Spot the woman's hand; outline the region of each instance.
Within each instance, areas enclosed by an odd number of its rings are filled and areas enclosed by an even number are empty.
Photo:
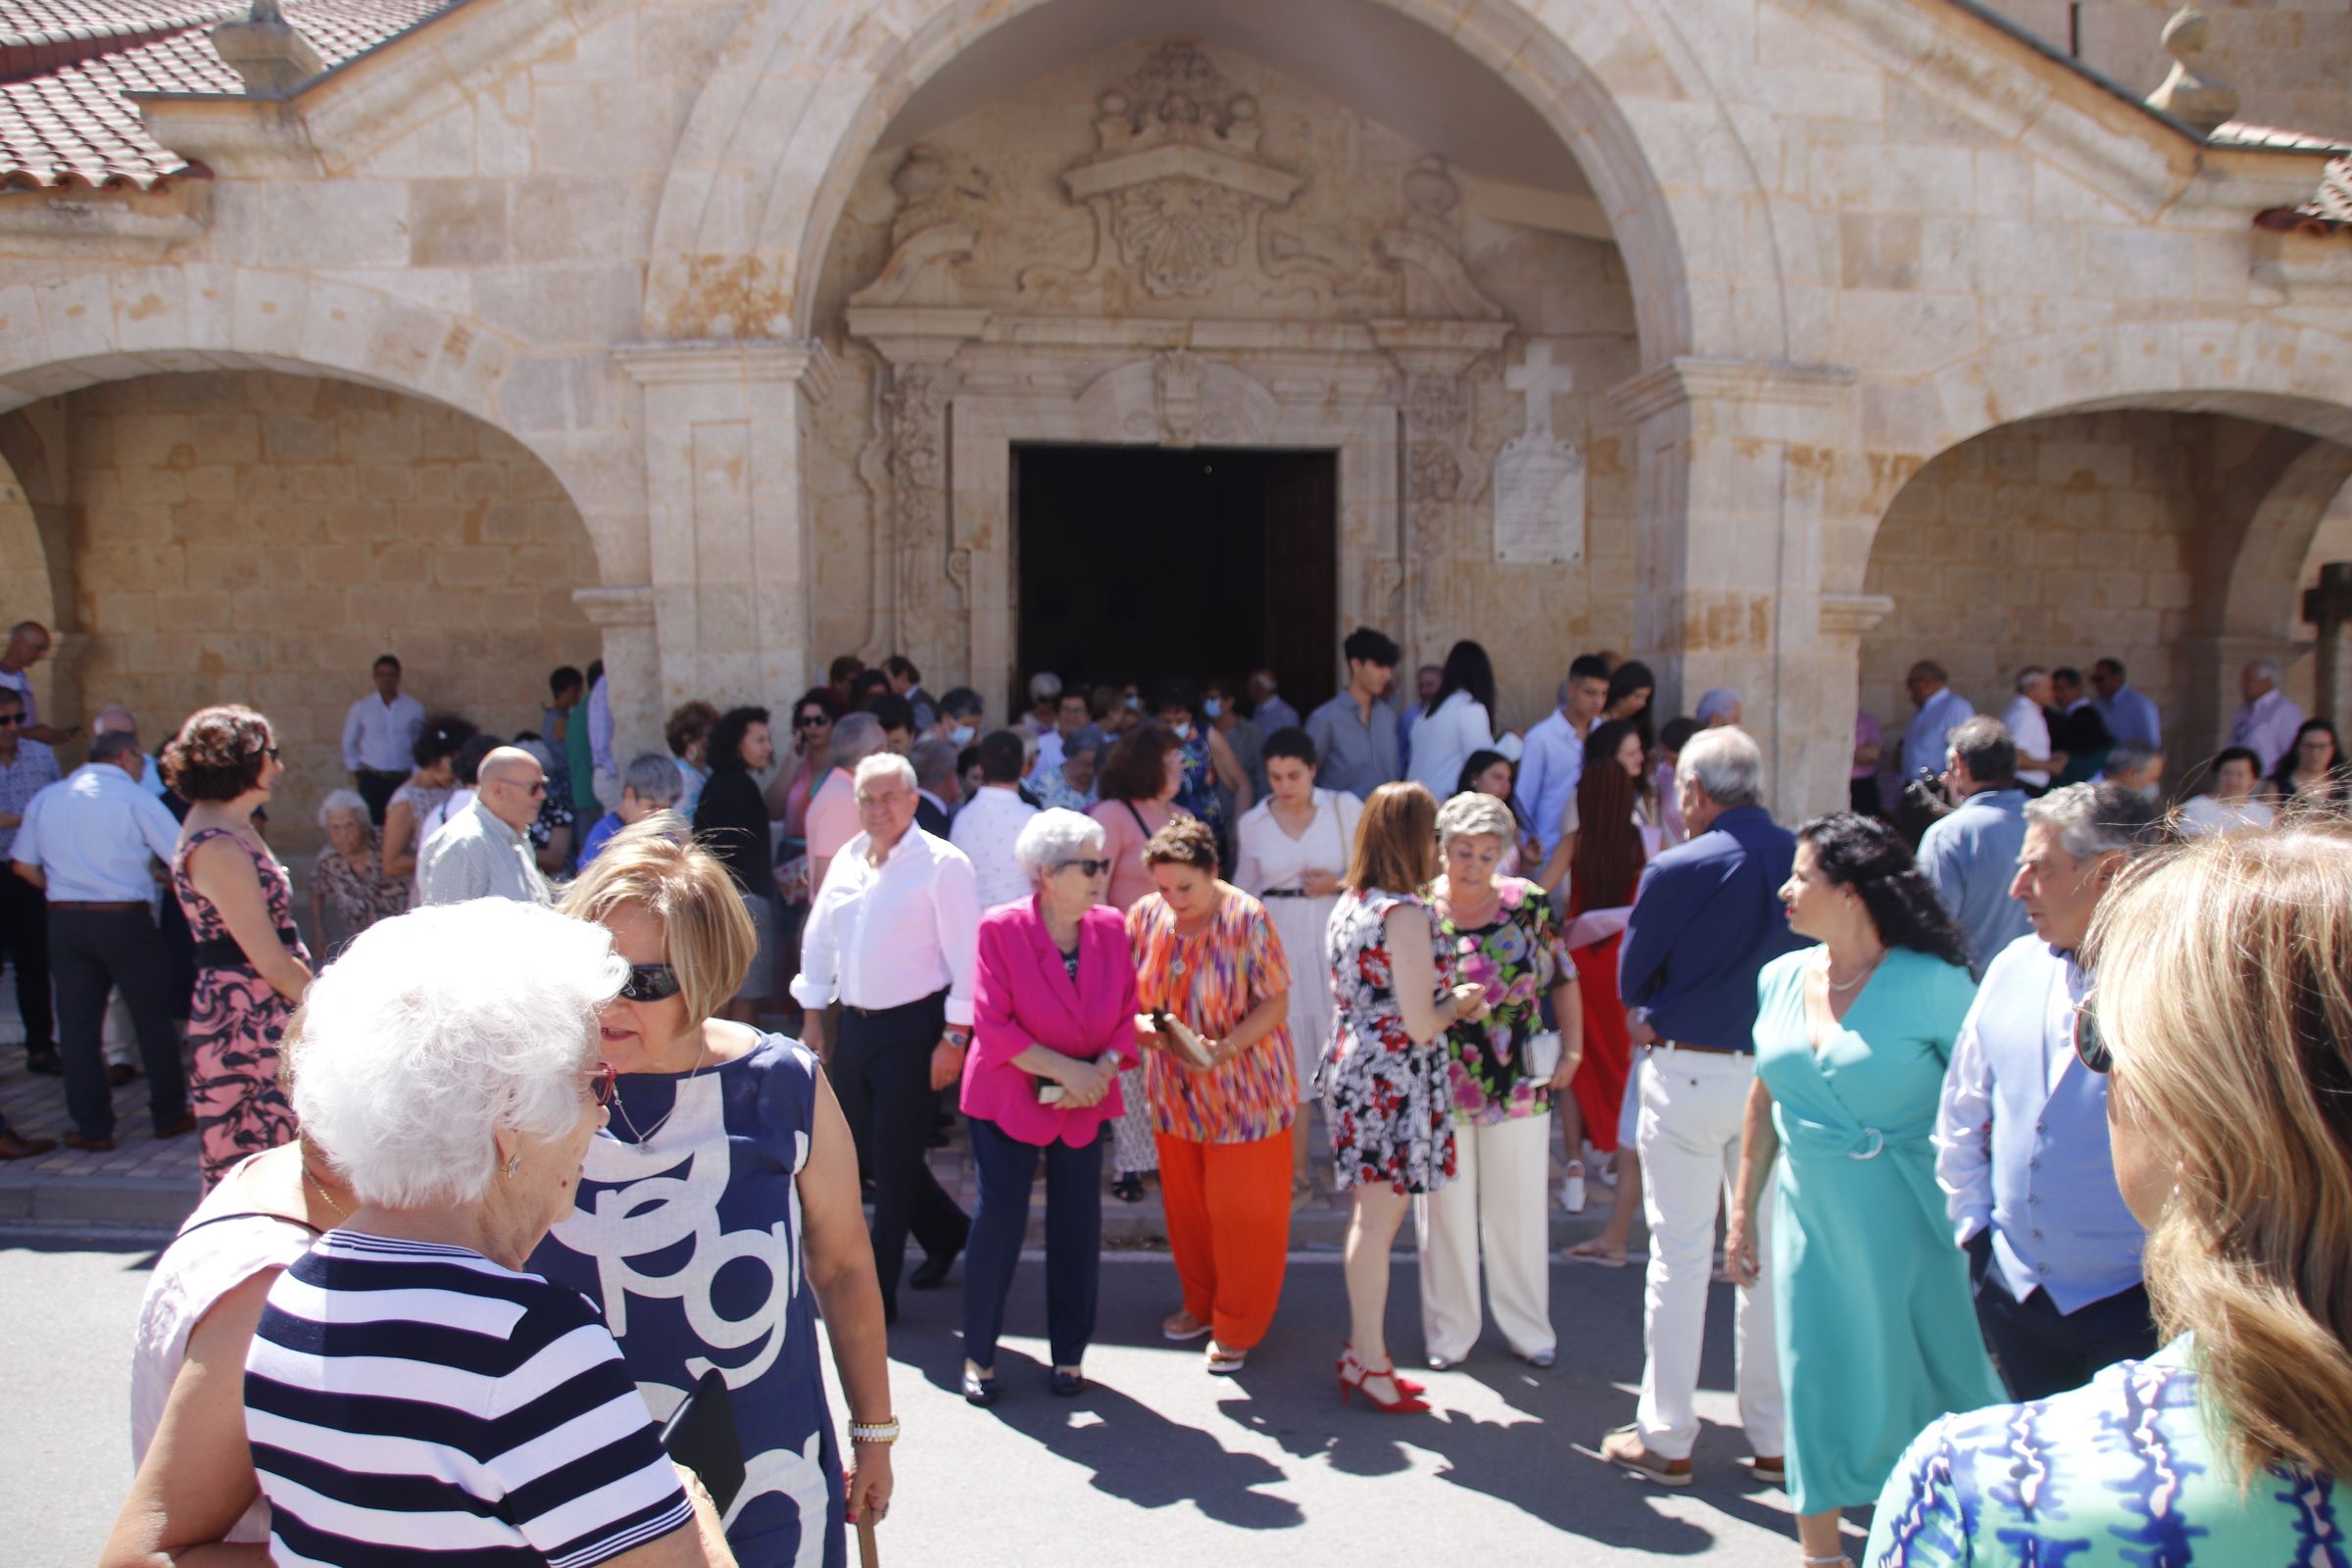
[[[1311,868],[1302,872],[1300,882],[1303,893],[1310,898],[1320,898],[1334,895],[1340,890],[1341,882],[1337,874],[1323,868]]]
[[[852,1525],[869,1521],[878,1525],[886,1518],[893,1492],[893,1478],[889,1444],[858,1443],[853,1445],[853,1468],[846,1479],[847,1518]]]
[[[1760,1267],[1752,1229],[1744,1204],[1734,1207],[1727,1228],[1725,1250],[1726,1269],[1735,1284],[1741,1286],[1753,1286],[1760,1279]]]
[[[1064,1108],[1082,1108],[1096,1104],[1105,1098],[1113,1079],[1112,1073],[1097,1061],[1072,1059],[1057,1079],[1064,1091]]]
[[[1139,1012],[1134,1018],[1135,1036],[1139,1049],[1147,1051],[1167,1050],[1167,1044],[1152,1015]]]
[[[1553,1092],[1563,1092],[1569,1090],[1581,1064],[1583,1051],[1581,1043],[1563,1048],[1559,1063],[1545,1086]]]
[[[1454,986],[1449,993],[1453,1020],[1457,1022],[1482,1022],[1491,1010],[1487,988],[1481,984],[1472,983]]]

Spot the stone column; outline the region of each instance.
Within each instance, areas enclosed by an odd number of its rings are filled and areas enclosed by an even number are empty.
[[[574,591],[572,600],[598,628],[614,721],[613,758],[616,770],[625,770],[630,758],[649,750],[666,750],[662,728],[665,714],[656,635],[655,591],[650,585],[585,587]]]
[[[2328,718],[2341,732],[2352,719],[2352,562],[2324,564],[2318,585],[2303,595],[2302,619],[2317,626],[2318,638],[2312,716]]]
[[[1765,750],[1771,808],[1786,821],[1842,806],[1850,763],[1860,632],[1877,618],[1856,595],[1825,608],[1822,577],[1829,458],[1857,443],[1853,370],[1764,362],[1680,359],[1639,375],[1612,394],[1636,423],[1638,514],[1635,648],[1658,671],[1661,711],[1686,713],[1706,689],[1728,685],[1741,694],[1744,725]]]
[[[811,544],[805,468],[810,412],[831,387],[835,365],[821,342],[811,339],[650,344],[617,351],[616,358],[643,388],[652,570],[653,729],[673,705],[698,697],[723,708],[743,703],[782,706],[811,682],[819,658],[809,647]]]
[[[1402,566],[1406,620],[1393,631],[1404,649],[1405,664],[1398,677],[1407,683],[1414,665],[1439,660],[1466,620],[1453,603],[1446,560],[1469,548],[1461,524],[1463,500],[1476,492],[1470,426],[1472,408],[1467,373],[1480,359],[1502,346],[1511,328],[1504,321],[1393,320],[1372,322],[1375,338],[1405,377],[1402,413]]]

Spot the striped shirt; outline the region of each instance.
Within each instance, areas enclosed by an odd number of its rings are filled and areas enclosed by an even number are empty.
[[[466,1568],[590,1568],[689,1524],[691,1508],[610,1332],[578,1292],[497,1265],[473,1250],[336,1230],[286,1270],[271,1289],[248,1356],[244,1404],[254,1463],[270,1509],[272,1561],[286,1568],[464,1564]]]

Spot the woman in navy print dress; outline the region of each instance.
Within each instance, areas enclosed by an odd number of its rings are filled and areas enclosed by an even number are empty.
[[[564,912],[607,926],[632,976],[601,1021],[604,1057],[619,1074],[609,1126],[590,1146],[573,1209],[532,1255],[533,1270],[577,1287],[599,1305],[657,1419],[666,1418],[709,1368],[725,1373],[748,1478],[725,1520],[729,1542],[744,1568],[841,1568],[846,1563],[843,1460],[818,1363],[819,1311],[855,1426],[892,1421],[881,1299],[861,1210],[855,1152],[844,1117],[814,1056],[801,1044],[714,1016],[739,986],[758,941],[727,869],[689,842],[684,821],[665,811],[615,835],[564,897]],[[854,1443],[848,1519],[885,1515],[892,1486],[887,1441]]]

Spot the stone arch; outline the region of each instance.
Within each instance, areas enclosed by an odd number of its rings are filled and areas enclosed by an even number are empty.
[[[659,338],[793,337],[809,335],[824,252],[855,176],[898,110],[927,77],[998,26],[1052,0],[953,0],[922,19],[838,12],[826,26],[810,27],[798,0],[761,0],[740,25],[690,118],[657,214],[646,304],[648,331]],[[1633,278],[1644,364],[1697,351],[1786,359],[1790,345],[1779,245],[1800,241],[1800,225],[1784,225],[1740,286],[1692,289],[1681,222],[1725,222],[1727,210],[1773,211],[1736,126],[1677,24],[1659,24],[1652,0],[1609,0],[1543,12],[1522,0],[1367,0],[1428,24],[1493,71],[1545,118],[1583,168],[1609,219]],[[762,188],[744,170],[773,171]]]

